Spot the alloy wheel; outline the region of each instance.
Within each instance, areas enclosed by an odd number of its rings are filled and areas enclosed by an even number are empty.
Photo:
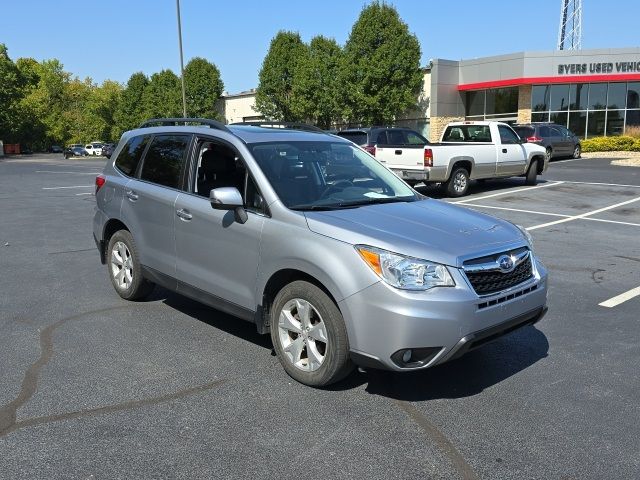
[[[328,339],[326,327],[317,309],[309,301],[299,298],[294,298],[286,303],[279,314],[278,327],[278,336],[285,356],[292,364],[301,370],[309,372],[318,370],[324,362],[328,345]]]
[[[131,254],[126,244],[120,241],[119,241],[114,244],[111,254],[111,269],[113,277],[118,287],[126,290],[131,286],[133,279],[133,262]]]

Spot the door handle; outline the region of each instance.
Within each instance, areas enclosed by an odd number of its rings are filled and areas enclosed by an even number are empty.
[[[397,155],[401,155],[402,154],[402,150],[395,150],[395,154]]]
[[[502,151],[502,153],[507,153],[507,149],[505,148],[503,148]]]
[[[126,191],[126,195],[131,201],[135,201],[139,199],[138,194],[131,190]]]
[[[190,221],[193,217],[192,216],[187,210],[183,209],[180,209],[176,211],[177,216],[186,221]]]

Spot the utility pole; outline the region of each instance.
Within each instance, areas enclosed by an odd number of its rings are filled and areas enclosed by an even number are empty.
[[[180,62],[181,68],[182,99],[183,103],[183,118],[187,118],[186,103],[185,83],[184,72],[183,55],[182,38],[181,27],[180,4],[180,0],[176,0],[177,10],[178,35],[179,39]]]

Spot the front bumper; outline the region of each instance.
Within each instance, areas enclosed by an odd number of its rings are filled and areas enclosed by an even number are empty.
[[[472,289],[463,274],[458,269],[449,268],[456,283],[456,287],[441,287],[422,292],[414,292],[396,289],[382,282],[377,283],[339,302],[347,326],[352,357],[355,362],[363,366],[399,371],[407,371],[426,368],[456,358],[471,350],[523,326],[535,323],[546,313],[547,283],[547,273],[542,264],[535,260],[534,278],[508,290],[491,295],[479,297]],[[438,349],[425,362],[403,365],[397,362],[398,352],[404,349],[424,349],[428,348]]]

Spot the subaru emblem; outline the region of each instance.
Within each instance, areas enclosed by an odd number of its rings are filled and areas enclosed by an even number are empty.
[[[515,267],[513,258],[511,256],[505,255],[501,255],[497,260],[497,262],[498,266],[503,273],[507,273],[512,271]]]

